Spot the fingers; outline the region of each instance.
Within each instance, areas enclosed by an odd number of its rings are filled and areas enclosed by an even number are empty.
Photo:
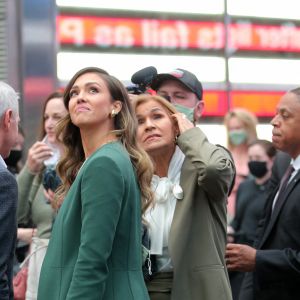
[[[46,190],[45,188],[44,191],[44,195],[48,202],[49,203],[51,203],[54,199],[54,197],[55,193],[50,189]]]
[[[194,124],[190,121],[188,119],[185,114],[181,113],[175,113],[177,114],[173,114],[172,116],[176,121],[177,122],[180,133],[180,134],[184,132],[189,129],[193,128],[194,126]]]
[[[36,163],[41,163],[52,156],[53,154],[54,153],[50,150],[40,150],[31,154],[31,158],[32,160],[38,162]]]
[[[225,256],[225,258],[231,258],[236,257],[240,255],[241,255],[242,251],[242,249],[244,245],[229,243],[228,243],[226,247]]]
[[[230,256],[237,255],[239,252],[238,244],[228,243],[226,247],[225,258]]]
[[[46,151],[51,152],[49,153],[53,154],[52,151],[52,150],[46,143],[38,141],[39,142],[34,143],[32,147],[28,150],[30,151],[28,152],[35,153]]]
[[[29,170],[33,173],[38,173],[43,167],[43,162],[47,159],[49,158],[54,154],[49,146],[42,142],[37,142],[29,149],[28,154],[27,163]]]
[[[34,237],[36,234],[36,229],[28,228],[18,228],[17,235],[18,233],[18,239],[19,239],[27,243],[30,243],[33,235]]]
[[[227,267],[230,270],[241,271],[251,271],[254,269],[255,265],[256,250],[253,248],[247,245],[237,244],[230,244],[230,243],[226,246],[225,259]]]
[[[239,265],[240,253],[240,249],[238,244],[233,244],[229,243],[226,247],[225,258],[226,264],[228,269],[231,270],[235,270]]]

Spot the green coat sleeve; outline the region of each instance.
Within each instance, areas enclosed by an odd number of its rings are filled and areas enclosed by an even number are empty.
[[[34,175],[30,173],[28,168],[26,164],[17,177],[18,191],[18,203],[17,212],[18,224],[22,224],[24,225],[28,224],[31,220],[31,204],[33,200],[36,195],[41,183],[41,175]]]
[[[102,158],[89,161],[82,176],[81,198],[82,204],[82,211],[81,216],[82,222],[81,235],[81,239],[78,256],[75,266],[71,283],[66,299],[79,300],[85,299],[87,293],[90,299],[103,299],[103,295],[105,290],[105,285],[108,274],[108,267],[107,263],[111,252],[114,240],[116,228],[118,223],[124,194],[124,181],[121,171],[113,160],[107,156]]]
[[[234,164],[226,150],[222,147],[210,143],[205,135],[199,127],[195,127],[184,132],[178,139],[178,145],[197,171],[198,175],[198,185],[202,187],[209,196],[210,199],[224,199],[224,195],[228,194],[231,185],[234,177]]]

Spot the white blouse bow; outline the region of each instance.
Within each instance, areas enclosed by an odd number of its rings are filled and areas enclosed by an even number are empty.
[[[145,217],[150,225],[151,254],[162,255],[163,247],[166,247],[168,243],[168,238],[174,213],[177,199],[183,199],[183,190],[179,184],[182,164],[185,157],[181,150],[177,146],[170,163],[168,171],[168,177],[160,177],[156,175],[153,176],[151,184],[152,188],[155,193],[155,206],[147,211]]]

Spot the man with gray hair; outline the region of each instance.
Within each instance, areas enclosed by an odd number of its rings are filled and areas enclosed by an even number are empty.
[[[15,248],[17,229],[16,215],[17,201],[17,184],[14,176],[7,170],[4,158],[8,157],[12,148],[16,143],[18,135],[19,111],[19,106],[18,101],[19,97],[12,87],[5,83],[0,81],[0,300],[8,300],[13,299],[13,289],[12,285],[13,271],[13,263]]]

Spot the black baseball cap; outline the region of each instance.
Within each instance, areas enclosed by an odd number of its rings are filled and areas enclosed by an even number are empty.
[[[155,76],[151,83],[151,88],[156,91],[157,91],[163,82],[167,80],[176,80],[180,82],[186,87],[194,93],[195,93],[199,100],[202,100],[203,92],[202,84],[201,83],[194,74],[188,71],[183,69],[178,68],[168,73],[162,73]]]

